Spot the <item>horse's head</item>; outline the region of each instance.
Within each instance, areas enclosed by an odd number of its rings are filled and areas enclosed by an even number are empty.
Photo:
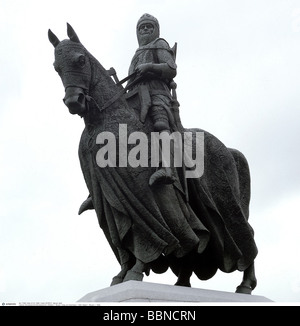
[[[83,116],[87,110],[86,99],[86,95],[88,94],[91,82],[92,71],[91,66],[90,57],[87,51],[80,41],[72,27],[67,23],[67,31],[69,38],[60,42],[54,33],[49,28],[48,35],[49,39],[55,48],[55,58],[54,67],[60,76],[65,88],[65,96],[63,100],[66,106],[68,107],[71,114],[76,114]]]

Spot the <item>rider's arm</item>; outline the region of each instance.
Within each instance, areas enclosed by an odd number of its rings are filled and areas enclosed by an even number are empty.
[[[161,39],[156,43],[157,50],[156,51],[157,63],[148,63],[142,64],[137,67],[137,72],[142,74],[151,73],[162,79],[167,79],[171,80],[176,76],[177,70],[177,66],[175,62],[174,57],[171,52],[169,46],[165,40]]]
[[[154,63],[150,63],[142,64],[137,67],[137,72],[143,74],[149,73],[153,73],[156,76],[163,79],[173,79],[176,75],[176,65],[173,65],[171,61],[166,63],[160,63],[158,64]]]

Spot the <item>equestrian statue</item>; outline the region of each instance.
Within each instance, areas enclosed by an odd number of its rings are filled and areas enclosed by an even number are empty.
[[[167,41],[160,37],[159,21],[151,15],[145,14],[138,20],[136,31],[139,45],[130,64],[128,76],[120,82],[113,67],[107,71],[91,53],[83,46],[73,28],[67,23],[68,39],[60,41],[52,31],[48,30],[48,37],[55,49],[54,67],[61,79],[65,90],[64,102],[70,113],[82,117],[85,125],[79,144],[79,160],[88,191],[88,196],[79,209],[80,214],[88,209],[94,209],[100,226],[122,270],[112,278],[111,285],[133,280],[142,281],[144,276],[151,272],[164,273],[170,268],[177,277],[176,286],[191,286],[190,278],[193,273],[201,280],[209,280],[219,270],[227,273],[243,271],[242,283],[235,289],[237,293],[250,294],[257,284],[253,265],[257,254],[253,228],[249,225],[250,175],[247,160],[241,152],[227,147],[213,135],[199,128],[184,128],[181,123],[174,79],[177,73],[176,58],[176,46],[170,47]],[[184,144],[169,147],[167,156],[161,135],[176,136]],[[195,162],[195,157],[201,153],[203,165],[201,172],[197,174],[188,162]],[[156,148],[152,143],[157,139]]]

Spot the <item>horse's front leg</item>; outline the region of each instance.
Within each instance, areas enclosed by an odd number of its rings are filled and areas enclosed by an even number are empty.
[[[130,255],[124,250],[122,250],[118,249],[120,260],[121,270],[117,275],[113,277],[111,284],[111,286],[121,283],[122,283],[128,271],[132,268],[133,264],[132,259],[130,259]]]
[[[237,286],[236,293],[249,294],[253,291],[257,284],[257,280],[255,274],[254,265],[254,261],[244,272],[243,279],[240,285],[238,287]]]
[[[144,272],[148,273],[149,271],[146,264],[141,261],[142,260],[136,259],[136,263],[135,264],[131,269],[127,271],[126,275],[124,278],[123,282],[129,281],[132,280],[138,281],[142,281],[144,276]]]

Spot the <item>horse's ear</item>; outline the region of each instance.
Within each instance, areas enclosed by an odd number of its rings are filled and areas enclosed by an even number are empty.
[[[49,40],[53,45],[55,48],[60,42],[56,35],[49,29],[48,32],[48,36]]]
[[[68,22],[67,25],[67,33],[71,41],[78,43],[80,43],[80,41],[77,35],[72,27]]]

